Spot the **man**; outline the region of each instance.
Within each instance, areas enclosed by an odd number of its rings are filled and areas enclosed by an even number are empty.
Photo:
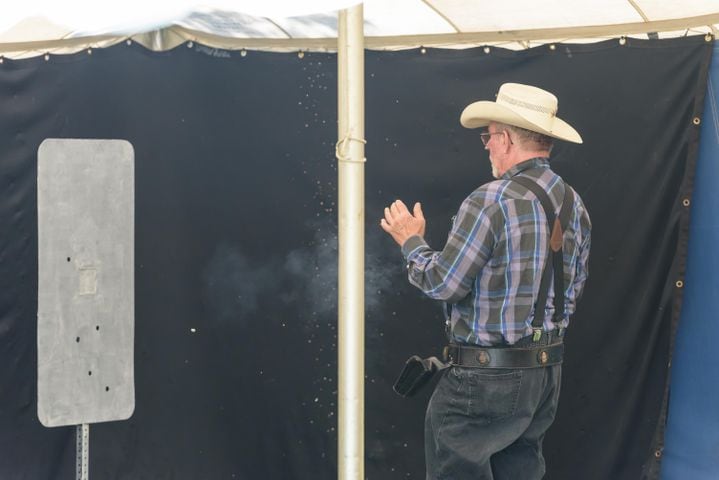
[[[428,479],[454,479],[530,480],[543,478],[545,471],[541,442],[555,415],[559,398],[564,332],[586,281],[591,225],[583,200],[551,169],[548,161],[554,138],[581,144],[581,137],[570,125],[556,117],[558,101],[554,95],[536,87],[512,83],[501,85],[496,102],[480,101],[467,106],[459,119],[465,128],[489,127],[481,134],[496,180],[480,187],[463,200],[443,251],[433,251],[424,240],[425,222],[420,203],[415,204],[412,214],[399,199],[386,208],[380,225],[398,243],[407,262],[409,281],[431,298],[445,301],[449,341],[445,360],[449,363],[430,400],[425,418],[425,450]]]

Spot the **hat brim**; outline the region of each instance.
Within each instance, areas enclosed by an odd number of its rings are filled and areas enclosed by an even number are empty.
[[[496,122],[514,126],[537,132],[555,138],[575,143],[583,143],[582,139],[578,132],[566,122],[557,117],[554,118],[552,129],[548,130],[522,116],[513,110],[509,108],[491,101],[477,101],[467,106],[462,113],[460,119],[462,126],[472,129],[487,126],[491,122]]]

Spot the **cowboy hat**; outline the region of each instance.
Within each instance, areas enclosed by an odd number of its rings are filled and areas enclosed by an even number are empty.
[[[486,126],[491,122],[496,122],[518,127],[543,134],[551,137],[575,143],[582,143],[581,137],[577,131],[567,123],[556,116],[558,105],[557,97],[545,90],[532,86],[515,83],[504,83],[499,89],[496,102],[490,101],[479,101],[472,103],[465,108],[461,115],[460,122],[465,128],[476,128]]]

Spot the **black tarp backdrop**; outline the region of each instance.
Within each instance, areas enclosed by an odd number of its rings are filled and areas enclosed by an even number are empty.
[[[136,412],[130,420],[91,426],[91,477],[107,479],[330,479],[336,476],[336,111],[336,56],[230,52],[194,45],[159,54],[126,44],[76,55],[3,62],[0,66],[0,418],[0,479],[74,479],[74,429],[41,427],[36,415],[36,339],[37,277],[36,150],[45,137],[129,139],[136,151]],[[520,52],[497,50],[366,52],[367,132],[367,303],[366,472],[369,479],[423,478],[422,423],[429,390],[411,401],[394,396],[390,386],[407,356],[436,354],[444,341],[440,308],[407,285],[399,250],[377,227],[382,207],[395,198],[423,202],[431,245],[441,247],[456,208],[469,192],[490,179],[488,161],[477,134],[459,127],[459,113],[469,101],[492,98],[501,82],[518,81],[548,88],[560,97],[560,114],[583,134],[585,145],[557,144],[553,166],[581,193],[592,215],[594,230],[589,283],[569,334],[560,411],[545,443],[549,479],[636,479],[650,457],[667,374],[675,282],[683,269],[681,220],[689,214],[680,202],[691,186],[694,119],[703,94],[710,44],[696,38],[548,46]]]

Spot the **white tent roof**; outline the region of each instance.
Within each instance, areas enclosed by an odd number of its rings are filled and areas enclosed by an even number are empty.
[[[18,58],[48,53],[69,53],[93,47],[101,47],[132,39],[154,50],[168,49],[191,40],[218,48],[292,51],[297,50],[332,51],[336,49],[337,10],[355,4],[358,0],[320,0],[297,2],[282,0],[214,0],[200,4],[192,0],[175,0],[170,6],[132,0],[110,5],[98,1],[80,0],[52,3],[39,0],[28,0],[6,10],[0,23],[0,56]],[[461,47],[492,45],[518,49],[559,41],[586,42],[621,36],[638,36],[646,38],[648,34],[662,37],[695,34],[717,33],[719,26],[719,0],[543,0],[513,0],[491,3],[474,0],[366,0],[364,4],[366,47],[373,49],[397,49],[421,46]]]

